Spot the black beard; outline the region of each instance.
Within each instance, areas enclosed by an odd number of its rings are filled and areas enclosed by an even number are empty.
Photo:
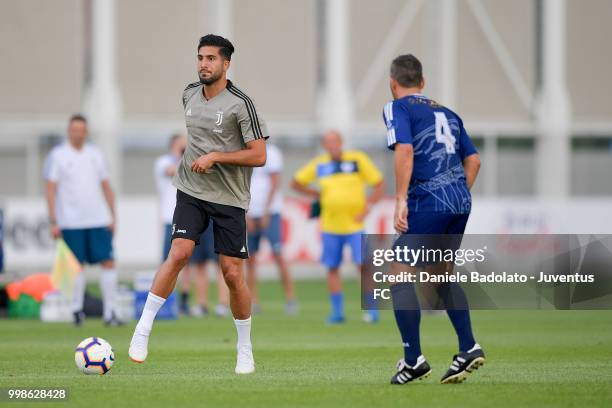
[[[202,78],[202,76],[199,76],[200,82],[204,85],[210,85],[214,83],[220,79],[221,77],[220,73],[219,75],[212,75],[207,79]]]

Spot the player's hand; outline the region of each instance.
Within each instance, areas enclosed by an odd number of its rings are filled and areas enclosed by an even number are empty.
[[[201,156],[193,162],[191,166],[191,170],[200,174],[206,173],[210,173],[210,169],[215,163],[215,153],[211,152]]]
[[[366,205],[365,209],[361,212],[355,216],[354,220],[359,223],[363,222],[368,215],[370,211],[370,205]]]
[[[407,204],[405,198],[400,200],[396,200],[394,215],[394,227],[397,233],[404,233],[408,231],[408,209]]]
[[[367,211],[362,211],[364,212],[361,212],[354,217],[354,220],[359,223],[363,222],[367,215],[368,214]]]
[[[255,232],[256,228],[256,224],[253,218],[249,217],[247,217],[246,220],[247,232],[252,234],[253,233]]]
[[[178,165],[171,164],[165,168],[165,175],[169,177],[173,177],[176,174]]]
[[[53,239],[57,239],[61,237],[61,231],[58,225],[56,224],[51,224],[50,227],[50,231],[53,238]]]
[[[270,216],[269,213],[266,213],[261,219],[260,224],[260,228],[262,229],[266,229],[269,224],[270,220]]]
[[[111,222],[108,226],[107,229],[112,233],[110,234],[114,235],[116,222],[115,221],[114,217]]]

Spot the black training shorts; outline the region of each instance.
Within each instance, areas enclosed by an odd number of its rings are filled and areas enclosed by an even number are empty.
[[[177,189],[176,205],[173,217],[172,232],[172,239],[181,238],[192,240],[198,245],[201,236],[208,226],[211,219],[213,220],[214,249],[216,253],[244,259],[249,257],[247,241],[247,234],[245,212],[242,208],[205,201],[194,197]]]

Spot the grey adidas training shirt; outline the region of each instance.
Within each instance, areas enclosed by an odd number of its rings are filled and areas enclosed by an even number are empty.
[[[188,85],[183,92],[183,101],[188,138],[188,144],[173,181],[176,188],[187,194],[205,201],[248,209],[250,198],[250,183],[252,168],[248,167],[224,164],[214,164],[209,173],[202,174],[191,171],[191,165],[200,156],[210,152],[231,152],[247,148],[245,143],[262,138],[267,139],[268,134],[264,119],[257,113],[254,103],[247,95],[228,80],[228,85],[224,90],[210,100],[205,99],[203,93],[203,85],[199,82]]]

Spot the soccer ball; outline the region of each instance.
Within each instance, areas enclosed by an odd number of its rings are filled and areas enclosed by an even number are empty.
[[[90,337],[82,341],[77,347],[75,351],[75,362],[78,368],[85,374],[105,374],[112,368],[114,361],[114,353],[111,345],[103,339],[98,337]]]

